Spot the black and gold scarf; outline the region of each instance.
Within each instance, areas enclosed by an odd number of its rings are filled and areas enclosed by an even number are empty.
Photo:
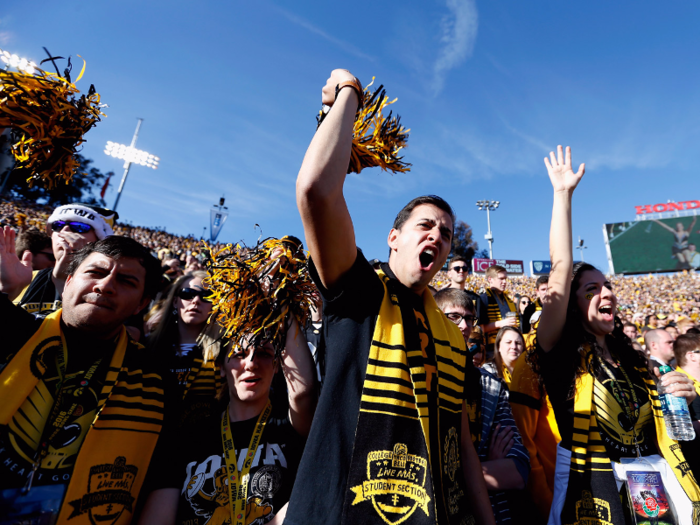
[[[515,304],[510,298],[506,292],[501,293],[503,300],[497,299],[496,295],[491,288],[487,288],[485,293],[486,293],[488,299],[487,312],[489,324],[504,319],[508,312],[519,312]],[[498,330],[495,330],[486,334],[487,338],[487,345],[494,345]],[[518,322],[515,327],[519,327],[519,316],[517,316]]]
[[[560,522],[565,525],[625,525],[625,520],[620,497],[606,445],[600,434],[598,421],[594,404],[594,389],[595,377],[590,373],[586,373],[578,381],[574,405],[574,429],[572,441],[569,481]],[[655,383],[650,379],[646,368],[635,368],[636,373],[642,378],[650,399],[651,403],[658,447],[664,459],[668,462],[685,492],[693,504],[693,523],[700,523],[700,491],[697,480],[684,457],[679,444],[668,436]],[[583,365],[586,358],[582,357]]]
[[[463,337],[456,326],[444,316],[427,289],[420,299],[396,280],[379,271],[385,290],[370,348],[343,512],[343,523],[386,524],[406,523],[410,525],[444,523],[455,524],[474,523],[466,505],[466,488],[462,473],[460,457],[460,435],[465,369],[467,354]],[[410,306],[418,299],[418,309]]]
[[[58,525],[90,525],[97,522],[124,525],[131,521],[134,507],[162,426],[164,399],[161,375],[128,363],[144,352],[144,348],[129,339],[126,330],[122,327],[101,388],[96,414],[78,452],[58,519]],[[40,415],[50,412],[54,401],[44,382],[44,376],[55,371],[52,362],[66,345],[60,325],[61,309],[46,317],[39,329],[9,362],[0,375],[2,398],[0,405],[0,425],[11,425],[17,414],[38,414],[34,425],[38,437],[47,420]],[[50,463],[52,456],[46,456],[45,461]],[[40,446],[37,438],[35,446]]]

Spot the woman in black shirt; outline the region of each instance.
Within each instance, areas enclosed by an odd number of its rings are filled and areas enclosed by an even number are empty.
[[[667,489],[677,508],[689,514],[678,518],[690,518],[689,497],[699,510],[697,482],[681,474],[684,461],[676,443],[670,440],[666,432],[656,389],[642,357],[635,351],[622,331],[622,324],[616,316],[617,300],[610,283],[600,271],[588,264],[572,264],[571,197],[585,170],[583,163],[576,174],[572,171],[570,148],[565,153],[559,145],[557,157],[552,152],[545,162],[554,191],[550,241],[552,270],[537,333],[538,368],[551,400],[562,437],[557,460],[554,498],[549,523],[586,523],[590,520],[622,525],[625,521],[619,490],[624,469],[620,467],[625,458],[645,456],[649,462],[664,461],[658,456],[660,452],[679,476],[677,484],[673,475],[669,476]],[[691,383],[676,372],[664,375],[660,381],[668,387],[668,392],[692,400],[695,396]]]

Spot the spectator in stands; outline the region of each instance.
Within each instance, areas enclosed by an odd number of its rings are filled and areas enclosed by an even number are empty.
[[[649,369],[652,370],[656,367],[664,365],[671,366],[675,366],[673,347],[674,338],[668,332],[662,329],[648,330],[645,335],[645,345],[649,354]]]
[[[695,325],[692,320],[688,319],[690,318],[686,318],[681,320],[677,323],[677,327],[680,335],[683,335],[687,333],[689,329],[693,328]]]
[[[679,332],[676,326],[674,325],[668,325],[664,327],[664,330],[671,335],[673,341],[674,341],[678,338]]]
[[[98,501],[124,517],[122,523],[129,521],[157,440],[164,422],[165,399],[160,365],[127,335],[123,322],[148,303],[154,292],[152,283],[157,282],[159,266],[146,249],[133,239],[111,236],[87,245],[73,254],[63,290],[63,308],[41,320],[11,302],[6,294],[0,294],[0,306],[3,330],[0,358],[0,484],[3,502],[3,519],[15,523],[36,523],[35,505],[21,503],[27,490],[49,515],[42,515],[41,522],[66,523],[79,516],[75,523],[86,523],[96,515],[104,516],[95,506],[79,502]],[[95,481],[94,471],[113,473],[113,490],[102,490]],[[5,256],[13,243],[0,243],[0,255]],[[7,242],[7,230],[0,235]]]
[[[479,322],[487,339],[487,353],[493,352],[496,336],[499,330],[504,327],[519,327],[519,316],[517,307],[505,291],[507,286],[508,276],[505,268],[495,264],[487,269],[485,275],[489,287],[481,294],[477,307]]]
[[[22,261],[25,252],[31,252],[31,262],[32,271],[36,272],[48,268],[52,268],[55,264],[56,260],[53,253],[51,237],[45,233],[37,229],[30,229],[17,234],[15,245],[16,256]]]
[[[535,289],[536,297],[534,301],[529,304],[521,316],[522,322],[522,332],[524,336],[536,330],[536,325],[542,310],[542,298],[547,294],[549,275],[539,275],[535,282]],[[528,339],[526,336],[526,346],[528,343]],[[534,334],[532,338],[534,342]]]
[[[474,422],[475,430],[471,433],[478,436],[475,443],[497,524],[508,523],[516,517],[509,504],[506,491],[525,488],[529,472],[529,458],[512,416],[508,398],[508,390],[503,381],[479,367],[480,398]],[[454,288],[449,288],[439,292],[435,297],[436,303],[446,316],[459,327],[466,342],[470,340],[471,331],[476,318],[472,301],[464,291]]]
[[[472,356],[472,360],[475,367],[482,367],[485,361],[485,346],[483,334],[480,326],[474,326],[467,342],[467,346],[469,351]]]
[[[557,453],[557,445],[561,439],[551,402],[542,383],[533,368],[537,355],[534,345],[526,350],[526,354],[517,359],[513,367],[512,378],[509,386],[510,394],[509,398],[514,419],[521,435],[523,442],[529,453],[531,469],[527,485],[528,492],[536,508],[536,515],[531,519],[532,523],[546,524],[551,508],[554,489],[554,477]]]
[[[453,288],[461,290],[465,290],[465,283],[469,269],[466,260],[460,256],[454,256],[448,264],[448,270],[447,274],[449,281],[448,288]]]
[[[653,315],[648,315],[645,319],[645,324],[642,330],[643,335],[647,330],[654,330],[659,328],[659,319],[656,314],[651,314]]]
[[[518,310],[521,316],[522,316],[527,308],[532,302],[529,297],[525,296],[520,296],[518,300]]]
[[[180,277],[173,284],[163,302],[158,308],[162,313],[148,340],[148,346],[163,362],[165,367],[170,371],[177,386],[173,394],[180,404],[178,408],[179,419],[178,426],[186,426],[194,424],[201,419],[209,416],[215,404],[215,398],[224,385],[218,369],[214,364],[214,356],[218,355],[221,343],[216,323],[207,324],[212,309],[212,305],[202,281],[207,276],[206,272],[198,271]]]
[[[700,491],[695,480],[683,474],[684,457],[667,435],[655,385],[649,376],[645,362],[631,346],[629,339],[622,332],[620,320],[615,318],[617,299],[608,280],[600,271],[585,263],[573,263],[573,246],[571,223],[573,193],[584,173],[585,166],[581,165],[576,173],[572,169],[570,149],[559,146],[556,157],[552,152],[545,162],[553,190],[553,204],[550,237],[552,271],[537,334],[538,367],[554,410],[562,440],[559,444],[550,524],[581,522],[581,507],[591,508],[584,520],[625,524],[624,510],[615,473],[624,468],[621,458],[644,456],[647,461],[656,463],[668,474],[663,481],[670,499],[687,524],[694,512],[696,521],[700,507]],[[679,373],[670,372],[659,379],[672,395],[694,399],[696,395],[688,378]]]
[[[639,336],[638,328],[632,323],[627,322],[623,324],[623,332],[626,336],[630,338],[631,341],[636,341]]]
[[[196,425],[191,425],[160,443],[153,468],[153,492],[149,495],[139,522],[143,525],[165,525],[199,523],[223,524],[242,523],[268,523],[276,525],[282,524],[304,447],[304,439],[309,433],[316,403],[315,376],[313,362],[302,329],[292,320],[284,341],[259,340],[247,336],[230,348],[224,348],[214,357],[226,383],[227,407],[210,415]],[[270,401],[270,386],[280,365],[287,383],[288,403],[278,405]]]
[[[113,234],[112,226],[117,216],[116,212],[90,205],[78,203],[60,206],[53,211],[46,224],[46,232],[51,235],[53,253],[57,262],[54,267],[45,269],[32,276],[31,268],[26,261],[20,261],[15,254],[6,253],[7,260],[0,262],[0,281],[1,291],[5,291],[14,301],[31,313],[38,315],[45,315],[60,308],[61,297],[67,274],[67,270],[73,253],[89,243]]]
[[[495,350],[492,360],[485,364],[484,368],[504,381],[506,385],[510,385],[514,364],[523,352],[525,348],[525,343],[522,335],[516,327],[505,326],[498,331],[495,342]]]
[[[694,420],[700,420],[700,334],[686,334],[678,337],[674,343],[673,350],[677,365],[676,370],[688,376],[693,382],[694,387],[698,396],[691,405],[694,415]],[[700,433],[700,428],[696,424],[696,433]]]
[[[311,272],[324,301],[323,318],[326,347],[326,375],[317,411],[285,520],[291,525],[310,523],[367,523],[381,520],[378,508],[366,495],[356,499],[368,477],[367,460],[375,453],[409,455],[425,475],[426,505],[431,519],[443,523],[475,520],[479,523],[494,523],[483,477],[471,439],[461,438],[463,421],[467,421],[463,392],[466,356],[464,339],[456,326],[441,314],[426,286],[445,263],[450,252],[454,225],[453,209],[441,198],[433,196],[415,198],[399,212],[387,239],[390,250],[389,261],[376,273],[356,246],[352,221],[342,192],[351,155],[353,125],[363,89],[347,70],[334,70],[323,89],[322,102],[332,107],[314,135],[297,178],[297,202],[311,256]],[[399,379],[404,396],[425,396],[425,404],[406,406],[390,394]],[[453,400],[437,395],[438,377],[453,384]],[[445,464],[446,469],[435,462],[447,448],[458,459]],[[388,487],[383,497],[396,502],[403,494],[395,487]],[[400,475],[408,475],[409,464],[395,463]],[[416,372],[424,378],[420,383],[410,380]],[[408,354],[407,348],[422,348],[422,352]],[[434,429],[427,433],[421,421]],[[324,504],[319,504],[318,495],[324,494]],[[392,348],[389,368],[387,348]]]
[[[164,274],[169,280],[174,281],[183,275],[182,270],[180,264],[180,259],[175,256],[170,256],[172,257],[167,258],[163,264]]]

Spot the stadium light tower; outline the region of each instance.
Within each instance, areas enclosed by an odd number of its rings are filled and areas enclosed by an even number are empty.
[[[132,162],[154,169],[157,169],[160,160],[159,158],[144,151],[135,149],[138,135],[143,119],[139,118],[135,132],[132,138],[131,145],[129,146],[108,141],[105,148],[104,153],[108,155],[125,161],[124,164],[125,171],[121,180],[113,210],[116,211]]]
[[[584,241],[579,235],[578,239],[578,243],[576,247],[580,252],[580,256],[581,262],[586,262],[584,261],[583,250],[588,248],[586,247],[588,246],[584,246]]]
[[[500,201],[481,200],[476,202],[476,205],[480,211],[486,211],[487,215],[488,231],[485,237],[489,244],[489,257],[493,260],[493,251],[492,249],[493,237],[491,229],[490,216],[490,212],[495,210],[500,206]]]

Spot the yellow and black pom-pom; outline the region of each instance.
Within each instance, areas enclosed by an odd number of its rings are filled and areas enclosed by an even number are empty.
[[[216,320],[222,328],[224,338],[232,342],[232,351],[244,337],[251,337],[250,343],[256,344],[264,340],[272,341],[277,349],[281,348],[282,339],[286,331],[286,321],[289,315],[293,315],[300,327],[306,326],[310,318],[313,295],[316,290],[308,271],[308,262],[300,241],[289,236],[281,239],[269,238],[250,248],[240,245],[228,245],[210,254],[207,263],[208,276],[205,280],[213,306],[211,318]]]
[[[78,147],[84,142],[83,135],[96,124],[104,114],[100,110],[100,97],[92,84],[87,94],[78,96],[79,91],[70,80],[70,69],[66,69],[63,76],[34,68],[32,72],[0,70],[0,128],[11,128],[13,132],[13,143],[11,151],[16,161],[15,169],[26,173],[28,185],[40,184],[51,190],[61,183],[68,184],[79,165],[74,156]],[[82,77],[85,69],[85,64],[76,81]]]
[[[350,163],[348,169],[348,173],[359,173],[365,168],[379,166],[382,170],[397,173],[401,173],[410,171],[411,164],[403,161],[403,157],[399,156],[399,152],[406,147],[410,129],[405,129],[400,122],[400,116],[393,116],[391,111],[387,117],[383,115],[383,109],[397,101],[396,99],[390,101],[382,84],[372,93],[369,89],[374,82],[374,76],[372,80],[363,90],[363,103],[357,114],[353,129],[353,140]],[[317,118],[319,127],[327,113],[322,111]]]

